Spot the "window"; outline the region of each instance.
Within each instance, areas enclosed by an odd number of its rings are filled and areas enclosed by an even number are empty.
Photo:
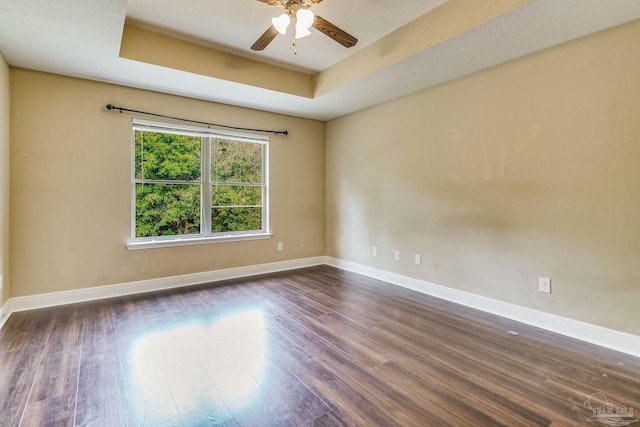
[[[220,240],[233,240],[268,237],[266,167],[268,139],[261,136],[214,132],[208,129],[185,127],[149,122],[134,121],[132,126],[133,154],[132,195],[133,203],[131,248],[150,247],[165,245],[199,243]]]

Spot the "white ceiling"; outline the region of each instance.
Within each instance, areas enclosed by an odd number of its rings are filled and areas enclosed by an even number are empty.
[[[121,58],[119,52],[125,18],[134,19],[138,25],[192,41],[223,51],[307,73],[322,71],[336,64],[441,4],[445,0],[326,0],[313,7],[313,11],[360,39],[357,47],[346,49],[314,29],[312,35],[298,42],[298,55],[293,55],[289,36],[280,36],[259,54],[248,48],[267,28],[271,18],[281,13],[281,9],[253,0],[39,0],[0,0],[0,51],[11,66],[136,87],[196,98],[323,120],[328,120],[582,36],[640,18],[640,0],[534,0],[484,24],[472,28],[432,47],[373,71],[319,96],[308,98]],[[469,7],[475,7],[474,0],[468,0]]]

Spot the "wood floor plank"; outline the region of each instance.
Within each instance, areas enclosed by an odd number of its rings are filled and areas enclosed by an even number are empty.
[[[35,378],[23,418],[23,426],[40,425],[73,426],[75,419],[76,390],[80,363],[80,352],[83,328],[81,306],[66,306],[54,311],[50,319],[52,325],[38,372]]]
[[[330,312],[326,310],[322,310],[314,314],[290,301],[273,294],[275,288],[272,284],[266,292],[257,289],[255,293],[261,296],[261,300],[269,303],[269,309],[273,309],[294,317],[296,321],[302,325],[311,332],[325,340],[353,357],[361,364],[368,367],[375,366],[388,360],[388,354],[379,353],[375,347],[370,345],[368,341],[360,341],[357,336],[350,336],[348,340],[344,340],[344,338],[335,327],[323,320],[323,316]]]
[[[167,295],[159,295],[155,305],[157,315],[164,320],[162,330],[150,333],[148,339],[149,351],[154,354],[145,355],[142,359],[157,359],[157,372],[148,375],[151,377],[160,376],[164,377],[182,423],[186,426],[197,425],[220,425],[234,422],[233,416],[218,389],[209,376],[208,365],[219,365],[219,352],[209,352],[215,346],[210,346],[209,339],[210,321],[192,313],[188,308],[194,308],[197,313],[198,304],[197,299],[187,297],[190,292],[180,294],[179,298],[172,297],[167,300]]]
[[[344,420],[332,412],[327,412],[303,425],[303,427],[347,427],[348,425]]]
[[[153,298],[152,294],[130,296],[113,300],[110,308],[113,315],[113,330],[115,346],[115,359],[122,373],[121,381],[111,383],[111,387],[122,387],[122,394],[128,398],[123,402],[125,411],[129,416],[130,425],[151,426],[159,420],[163,421],[164,408],[157,412],[158,401],[164,404],[167,400],[166,396],[169,392],[168,387],[161,376],[155,378],[154,388],[160,396],[157,400],[149,399],[139,385],[138,372],[138,367],[141,363],[147,367],[141,372],[150,372],[155,364],[155,360],[141,361],[137,358],[136,346],[148,337],[148,333],[144,318],[139,314],[139,305],[142,300]],[[169,408],[173,402],[169,400]]]
[[[135,425],[135,420],[128,404],[132,396],[129,394],[115,338],[115,328],[110,299],[100,302],[87,304],[86,306],[80,354],[80,368],[78,376],[75,421],[75,426],[100,426],[115,425],[130,426]]]
[[[260,376],[258,380],[262,390],[267,393],[282,411],[285,416],[295,425],[301,425],[329,411],[330,407],[320,398],[314,393],[298,378],[292,373],[288,366],[276,363],[271,360],[266,360],[265,374]]]
[[[5,332],[10,342],[6,351],[16,351],[25,350],[31,347],[39,347],[45,345],[49,337],[50,330],[52,326],[50,319],[51,315],[55,309],[43,309],[26,312],[13,313],[7,321],[5,328],[8,332]]]
[[[305,385],[317,395],[322,397],[339,419],[343,420],[349,425],[359,426],[380,425],[394,425],[394,419],[363,395],[360,389],[350,382],[344,380],[333,372],[324,364],[298,346],[294,341],[282,334],[279,326],[275,323],[269,323],[267,327],[269,331],[273,348],[280,356],[277,363],[284,365],[296,376],[304,381]]]
[[[45,349],[44,345],[36,347],[34,346],[29,346],[29,351],[20,350],[10,351],[6,352],[0,363],[0,416],[4,425],[9,426],[19,426],[29,397],[34,379],[37,373]]]

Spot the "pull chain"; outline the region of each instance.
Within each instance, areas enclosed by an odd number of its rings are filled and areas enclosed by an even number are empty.
[[[297,55],[297,53],[296,40],[295,37],[292,41],[292,44],[294,48],[294,55]]]

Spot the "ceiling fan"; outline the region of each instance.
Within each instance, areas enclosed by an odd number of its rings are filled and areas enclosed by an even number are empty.
[[[312,26],[335,41],[348,48],[352,47],[357,43],[357,39],[343,30],[319,16],[313,14],[309,8],[315,4],[319,3],[323,0],[256,0],[274,6],[278,6],[284,9],[285,13],[276,18],[272,18],[272,24],[256,41],[251,47],[252,50],[259,51],[265,49],[278,34],[285,34],[288,27],[291,22],[295,22],[295,35],[293,41],[295,47],[295,40],[311,34],[308,29]]]

